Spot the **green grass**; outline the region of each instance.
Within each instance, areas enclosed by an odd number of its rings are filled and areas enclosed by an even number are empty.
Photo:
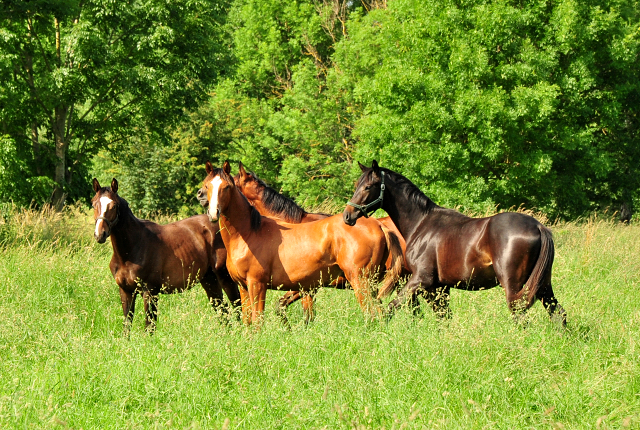
[[[440,428],[444,429],[521,428],[640,428],[640,291],[640,226],[625,227],[594,219],[578,224],[560,224],[553,227],[556,246],[554,291],[568,314],[569,328],[563,332],[550,323],[539,303],[530,311],[527,325],[516,325],[509,314],[501,288],[478,292],[453,291],[451,320],[439,323],[429,311],[420,319],[401,312],[389,323],[365,321],[350,291],[323,290],[318,294],[316,321],[305,327],[299,305],[290,310],[291,330],[285,329],[273,312],[278,293],[269,293],[267,317],[259,333],[212,312],[200,287],[180,295],[162,296],[159,305],[159,326],[154,337],[144,334],[142,309],[139,305],[130,338],[122,338],[122,318],[117,288],[109,272],[110,246],[92,243],[92,218],[75,208],[64,216],[11,209],[0,219],[0,428],[140,428],[224,428],[228,429],[295,428]]]

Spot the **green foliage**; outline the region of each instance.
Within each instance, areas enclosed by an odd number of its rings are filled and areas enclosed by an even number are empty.
[[[23,206],[27,206],[34,202],[42,202],[47,200],[50,196],[54,185],[52,180],[45,176],[29,176],[29,170],[23,156],[19,153],[14,140],[8,136],[0,136],[0,202],[12,202]]]
[[[126,2],[65,0],[24,2],[15,0],[1,3],[0,9],[0,124],[15,141],[29,177],[49,177],[73,199],[88,197],[90,189],[87,167],[97,150],[108,146],[113,153],[126,146],[129,139],[154,132],[160,134],[183,113],[184,108],[194,109],[205,94],[203,88],[210,84],[224,67],[225,48],[221,36],[225,3],[212,0],[137,0]]]
[[[409,177],[439,204],[479,211],[498,205],[504,208],[522,205],[538,209],[553,217],[571,218],[640,198],[637,166],[640,162],[638,134],[638,103],[640,99],[639,12],[637,4],[611,2],[560,2],[472,1],[468,2],[399,0],[385,4],[363,4],[239,0],[233,3],[228,22],[235,60],[233,74],[217,86],[206,109],[227,115],[211,114],[210,121],[226,131],[221,150],[210,158],[240,160],[277,188],[303,202],[314,203],[329,198],[342,201],[349,196],[358,173],[355,160],[367,163],[373,158]]]
[[[382,164],[405,173],[441,204],[473,207],[479,204],[536,207],[551,215],[571,217],[620,202],[638,189],[638,103],[640,91],[638,52],[638,9],[626,3],[608,2],[464,2],[428,2],[401,0],[389,4],[388,10],[378,10],[349,22],[350,37],[337,45],[335,59],[345,76],[343,80],[363,109],[353,132],[359,140],[355,155],[360,159],[381,158]]]
[[[638,107],[640,103],[640,5],[618,0],[499,1],[409,0],[351,2],[340,0],[233,0],[131,1],[61,1],[5,2],[0,9],[0,124],[13,141],[20,161],[16,178],[48,178],[60,183],[53,170],[60,166],[55,112],[66,114],[66,191],[72,196],[87,196],[90,160],[99,150],[113,159],[93,164],[97,177],[112,171],[127,187],[132,205],[143,211],[164,210],[189,214],[199,210],[192,194],[202,176],[205,159],[241,161],[278,189],[310,206],[327,199],[344,203],[358,174],[357,160],[368,164],[373,159],[408,176],[439,204],[477,211],[496,206],[537,208],[549,216],[569,219],[640,200],[640,152]],[[58,18],[62,29],[60,55],[55,48],[54,16]],[[27,202],[19,195],[33,193],[27,185],[18,186],[15,201]]]

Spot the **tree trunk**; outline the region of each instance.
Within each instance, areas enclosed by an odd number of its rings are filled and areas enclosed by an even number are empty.
[[[40,147],[38,131],[38,124],[34,121],[31,125],[31,133],[32,149],[34,156],[35,165],[38,176],[42,175],[41,161],[40,154]]]
[[[66,181],[66,157],[67,143],[65,137],[65,132],[68,107],[61,105],[57,105],[54,111],[53,128],[55,139],[55,147],[56,163],[54,180],[56,183],[51,199],[51,203],[57,211],[62,211],[66,198],[66,194],[64,188]],[[60,23],[58,19],[54,17],[56,45],[56,53],[57,67],[60,68],[62,64],[61,60],[60,37]]]
[[[56,160],[55,175],[54,179],[56,183],[51,201],[56,210],[62,210],[66,196],[64,192],[64,186],[66,182],[66,157],[67,143],[65,140],[65,130],[67,115],[67,107],[58,105],[55,109],[55,115],[53,127],[55,138],[55,150]]]

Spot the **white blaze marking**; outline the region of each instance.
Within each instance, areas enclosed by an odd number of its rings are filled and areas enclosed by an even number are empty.
[[[209,205],[209,214],[213,220],[218,220],[218,196],[220,187],[222,184],[222,179],[220,176],[216,176],[215,178],[210,181],[212,189],[211,197]]]
[[[100,208],[101,212],[99,216],[103,218],[105,214],[107,209],[108,204],[112,202],[113,200],[107,197],[101,197],[100,200]],[[95,230],[95,235],[98,236],[99,234],[99,228],[102,224],[104,220],[103,219],[99,219],[96,223]]]

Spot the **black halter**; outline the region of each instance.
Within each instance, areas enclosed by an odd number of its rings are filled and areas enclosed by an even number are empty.
[[[95,221],[96,224],[98,220],[102,219],[108,226],[110,230],[110,234],[114,226],[118,223],[119,219],[119,208],[117,204],[116,207],[116,217],[113,221],[109,221],[108,219],[102,216],[97,217]]]
[[[374,212],[377,208],[371,208],[380,202],[380,208],[382,208],[383,200],[384,196],[385,186],[384,182],[385,174],[383,170],[381,173],[382,175],[380,191],[379,197],[375,200],[366,205],[360,205],[353,203],[350,200],[347,204],[361,211],[366,219],[370,213]]]

